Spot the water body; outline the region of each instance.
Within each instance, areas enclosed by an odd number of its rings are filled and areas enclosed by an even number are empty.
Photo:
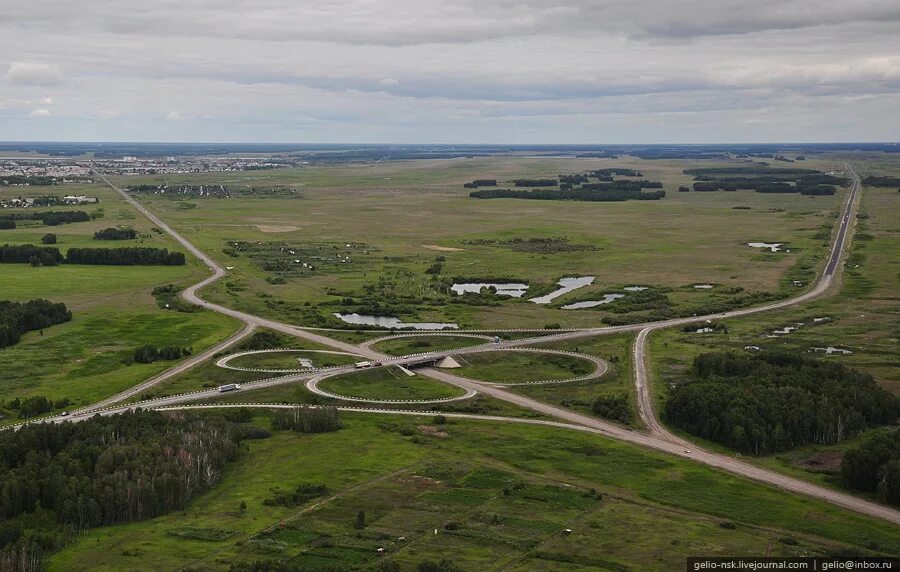
[[[605,294],[602,300],[587,301],[577,302],[562,306],[562,309],[578,309],[589,308],[608,303],[625,296],[624,294]]]
[[[696,330],[695,329],[695,333],[709,333],[714,332],[714,329],[709,327],[704,327]]]
[[[528,284],[516,283],[456,283],[451,286],[451,290],[461,295],[465,293],[479,293],[482,288],[487,288],[492,287],[496,288],[498,295],[506,295],[517,298],[522,297],[526,292],[528,288]]]
[[[458,324],[452,323],[430,323],[426,322],[414,323],[406,323],[395,317],[366,315],[356,313],[348,314],[334,313],[333,315],[346,323],[357,325],[367,325],[395,329],[410,328],[418,330],[431,330],[454,329],[458,329]]]
[[[297,357],[296,359],[298,363],[301,368],[310,368],[314,367],[312,361],[308,358]]]
[[[710,289],[714,288],[714,285],[710,284],[697,284],[693,286],[693,287],[697,289]]]
[[[647,290],[650,287],[642,286],[630,286],[623,288],[623,290],[631,292],[635,292]]]
[[[754,248],[766,248],[773,252],[777,252],[781,250],[782,243],[776,243],[754,242],[748,242],[747,245]]]
[[[854,353],[850,350],[830,346],[826,348],[816,347],[810,348],[816,352],[823,352],[829,355],[835,354],[848,355]]]
[[[546,304],[559,297],[579,288],[592,284],[595,279],[592,275],[587,277],[572,277],[560,279],[558,283],[560,288],[546,295],[529,300],[538,304]]]

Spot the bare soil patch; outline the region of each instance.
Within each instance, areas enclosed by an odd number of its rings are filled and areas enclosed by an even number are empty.
[[[460,248],[446,247],[433,244],[428,244],[424,245],[421,245],[425,248],[432,250],[444,252],[456,252],[464,250]]]

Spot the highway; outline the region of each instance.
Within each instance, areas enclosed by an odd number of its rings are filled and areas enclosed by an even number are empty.
[[[206,351],[210,354],[223,350],[251,332],[254,327],[266,327],[343,351],[360,354],[388,365],[416,364],[450,355],[458,355],[491,349],[510,349],[539,344],[621,332],[639,332],[634,347],[636,389],[639,397],[641,417],[649,431],[645,433],[516,394],[502,388],[429,368],[419,369],[422,374],[473,392],[479,392],[564,421],[560,423],[545,421],[539,423],[595,433],[682,457],[787,490],[821,499],[851,510],[900,524],[900,511],[755,466],[726,455],[705,451],[669,433],[658,421],[653,412],[646,365],[646,338],[653,330],[710,320],[744,316],[800,304],[822,295],[827,291],[840,268],[840,259],[851,235],[853,216],[860,196],[860,181],[855,172],[847,165],[853,180],[848,198],[841,214],[841,221],[825,270],[813,288],[795,297],[759,306],[708,315],[674,319],[642,324],[575,330],[454,350],[425,353],[413,356],[392,357],[380,354],[365,344],[358,346],[330,338],[314,331],[252,315],[205,301],[196,292],[227,274],[224,269],[124,191],[113,184],[101,173],[96,174],[160,228],[172,235],[178,242],[207,265],[213,275],[183,291],[182,297],[187,301],[243,321],[246,327],[230,339]],[[137,407],[164,409],[217,396],[217,390],[206,390],[121,406],[109,405],[134,396],[133,389],[103,401],[104,406],[84,408],[72,420],[88,417],[94,413],[113,414]],[[263,380],[244,385],[247,389],[323,378],[338,372],[323,374],[298,374]],[[430,415],[434,414],[375,409],[351,409],[389,414]],[[524,422],[519,419],[484,416],[471,417],[501,422]],[[141,392],[154,384],[149,380],[141,385]],[[58,422],[67,418],[50,418]]]

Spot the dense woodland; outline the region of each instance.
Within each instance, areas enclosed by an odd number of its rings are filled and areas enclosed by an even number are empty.
[[[98,416],[81,423],[33,424],[19,430],[0,433],[0,570],[39,571],[42,556],[59,549],[81,530],[103,525],[136,521],[184,508],[195,495],[216,485],[222,477],[227,463],[238,456],[241,431],[230,423],[193,417],[167,417],[155,412],[139,412],[107,417]]]
[[[877,385],[871,376],[831,361],[824,361],[786,352],[763,352],[748,354],[715,352],[698,355],[695,359],[688,380],[673,385],[665,409],[666,420],[688,432],[744,452],[759,455],[782,451],[804,444],[832,444],[858,435],[869,428],[894,423],[900,414],[900,399]]]
[[[693,190],[701,192],[720,191],[752,190],[763,193],[799,193],[805,195],[833,195],[836,191],[835,186],[842,186],[847,184],[846,178],[824,173],[811,169],[787,168],[775,168],[761,165],[742,167],[703,168],[683,170],[684,174],[695,176]]]
[[[868,439],[860,445],[848,450],[843,457],[841,468],[841,480],[843,485],[849,488],[862,491],[876,493],[882,502],[900,505],[900,429],[896,427],[886,432],[879,433]]]
[[[54,303],[44,299],[36,299],[24,303],[7,301],[0,301],[0,348],[10,346],[18,342],[24,333],[43,329],[72,319],[72,314],[63,303]]]

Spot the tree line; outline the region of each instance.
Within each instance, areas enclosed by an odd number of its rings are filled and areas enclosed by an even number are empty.
[[[165,265],[172,266],[185,264],[186,260],[184,254],[180,252],[170,252],[165,248],[143,247],[120,247],[116,248],[68,248],[65,261],[72,264],[111,265]]]
[[[197,494],[216,485],[222,477],[228,462],[237,459],[241,434],[235,426],[222,420],[178,416],[168,417],[156,412],[145,411],[106,417],[96,416],[82,423],[32,424],[19,430],[0,433],[0,569],[30,571],[40,569],[42,556],[59,549],[79,531],[99,526],[142,520],[184,508]]]
[[[820,184],[804,184],[800,182],[794,185],[782,182],[725,181],[707,181],[703,182],[694,182],[693,190],[699,192],[734,191],[741,189],[752,190],[762,193],[799,193],[803,195],[833,195],[836,191],[835,186]]]
[[[843,457],[840,473],[842,484],[848,488],[877,494],[881,501],[889,504],[900,505],[900,428],[894,428],[888,431],[874,435],[859,445],[848,450]]]
[[[187,263],[184,254],[180,252],[170,252],[165,248],[140,247],[96,248],[75,247],[69,248],[64,258],[58,248],[49,246],[21,245],[12,245],[4,244],[0,249],[0,263],[30,263],[35,266],[42,265],[52,266],[64,262],[68,264],[113,265],[180,265]]]
[[[663,186],[661,182],[644,180],[622,180],[617,181],[594,183],[588,183],[580,185],[582,190],[613,190],[636,191],[647,188],[661,189]]]
[[[131,228],[107,228],[95,232],[93,236],[93,240],[126,240],[135,239],[137,236],[137,231]]]
[[[497,186],[497,179],[476,179],[469,183],[463,184],[464,188],[476,188],[484,186]]]
[[[546,190],[534,189],[526,191],[520,191],[509,189],[488,189],[470,192],[469,197],[482,199],[505,198],[527,199],[538,200],[560,200],[610,202],[633,200],[658,200],[665,197],[665,190],[645,192],[630,190],[587,190],[583,189],[561,190]]]
[[[7,347],[17,343],[25,332],[38,330],[72,320],[72,314],[63,303],[54,303],[44,299],[36,299],[24,303],[8,301],[0,301],[0,348]]]
[[[17,397],[6,402],[4,406],[8,409],[17,411],[18,419],[26,419],[50,412],[54,409],[61,409],[70,405],[70,400],[67,398],[63,398],[53,401],[41,395],[22,398]]]
[[[863,185],[867,186],[886,187],[900,187],[900,177],[878,176],[868,176],[863,179]]]
[[[40,220],[44,224],[50,226],[56,226],[63,223],[84,222],[91,220],[91,216],[87,213],[83,211],[34,211],[28,212],[4,213],[0,214],[0,219],[17,220]]]
[[[666,420],[688,432],[744,452],[759,455],[782,451],[804,444],[832,444],[857,435],[870,428],[895,422],[900,414],[900,399],[879,387],[871,376],[840,364],[780,351],[766,351],[747,355],[730,352],[703,353],[695,358],[688,379],[675,384],[670,393],[665,409]]]

